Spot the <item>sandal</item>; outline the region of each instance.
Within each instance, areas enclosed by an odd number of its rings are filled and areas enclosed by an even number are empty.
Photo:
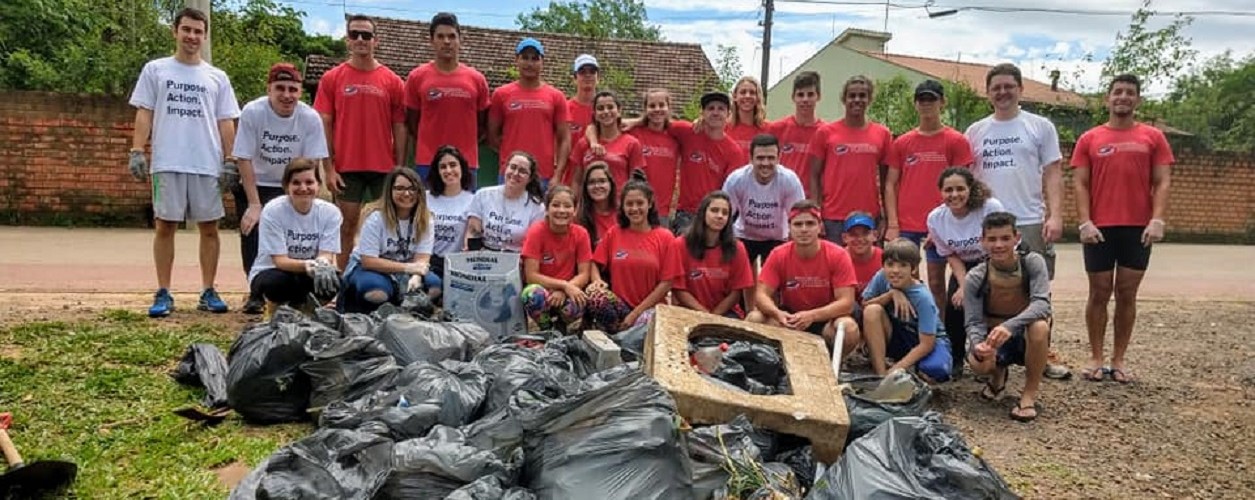
[[[1009,411],[1009,416],[1012,420],[1025,423],[1034,421],[1041,414],[1041,406],[1035,402],[1030,406],[1023,406],[1017,403],[1018,404]],[[1025,410],[1032,410],[1033,412],[1032,416],[1016,413]]]
[[[995,387],[993,383],[995,378],[992,374],[985,383],[985,385],[980,394],[980,396],[983,400],[994,402],[999,400],[1006,388],[1005,367],[1004,369],[1003,384],[999,387]]]
[[[1094,382],[1102,382],[1110,372],[1110,368],[1103,366],[1094,366],[1092,367],[1087,367],[1081,371],[1081,379]]]
[[[1123,384],[1129,384],[1137,381],[1136,377],[1131,370],[1116,368],[1110,368],[1106,371],[1111,377],[1113,381]]]

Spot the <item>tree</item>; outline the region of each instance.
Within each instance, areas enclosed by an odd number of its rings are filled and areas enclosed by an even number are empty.
[[[1243,60],[1237,61],[1227,52],[1204,62],[1197,71],[1178,78],[1173,90],[1164,101],[1159,110],[1167,124],[1194,133],[1203,146],[1216,149],[1251,152],[1255,150],[1255,54],[1248,54]]]
[[[742,76],[742,67],[740,57],[735,47],[727,45],[719,44],[716,47],[715,71],[718,77],[718,90],[731,93],[736,83]]]
[[[562,33],[600,39],[628,39],[654,41],[662,40],[661,30],[659,26],[649,23],[644,3],[640,0],[588,0],[584,1],[553,1],[545,8],[534,8],[531,12],[519,14],[515,20],[521,30],[556,33]]]
[[[1104,82],[1119,74],[1128,73],[1136,75],[1142,80],[1144,88],[1174,78],[1192,65],[1198,52],[1191,47],[1191,40],[1181,33],[1193,22],[1193,17],[1177,14],[1168,25],[1156,30],[1150,30],[1146,25],[1157,13],[1151,9],[1152,0],[1144,0],[1142,6],[1132,17],[1131,23],[1127,30],[1117,34],[1115,45],[1103,65],[1102,74]]]
[[[868,115],[871,119],[888,127],[895,136],[900,135],[915,128],[920,121],[914,107],[914,85],[901,74],[890,79],[876,81],[874,87],[874,99],[868,110]],[[961,82],[942,81],[946,100],[946,106],[942,113],[942,122],[960,131],[965,130],[968,126],[992,112],[987,100],[966,84]]]

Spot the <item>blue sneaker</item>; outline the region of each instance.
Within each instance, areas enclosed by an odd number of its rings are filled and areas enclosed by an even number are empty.
[[[161,287],[154,295],[154,300],[153,305],[149,308],[148,313],[149,317],[156,318],[168,316],[174,309],[174,299],[167,289]]]
[[[198,304],[198,310],[216,313],[224,313],[228,311],[228,306],[219,296],[213,287],[204,289],[201,295]]]

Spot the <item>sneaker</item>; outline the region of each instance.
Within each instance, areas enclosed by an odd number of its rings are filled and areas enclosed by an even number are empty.
[[[148,312],[149,317],[153,318],[166,317],[174,310],[174,300],[172,296],[166,288],[160,288],[154,295],[154,301]]]
[[[260,298],[250,296],[242,308],[242,313],[250,315],[254,315],[263,314],[265,307],[265,302]]]
[[[205,288],[201,295],[198,304],[198,310],[216,313],[224,313],[228,311],[228,306],[218,295],[214,288]]]
[[[1043,374],[1046,378],[1058,380],[1067,380],[1072,377],[1072,373],[1069,367],[1062,363],[1058,354],[1055,350],[1051,349],[1048,354],[1047,364]]]

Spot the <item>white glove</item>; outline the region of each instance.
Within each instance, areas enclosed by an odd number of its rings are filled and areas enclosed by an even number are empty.
[[[1151,219],[1149,223],[1144,230],[1142,237],[1142,242],[1145,246],[1149,246],[1154,243],[1161,241],[1164,237],[1165,222],[1161,219]]]
[[[423,280],[422,275],[417,274],[412,274],[408,281],[406,289],[407,293],[411,293],[416,292],[422,290],[422,286]]]
[[[1080,240],[1082,243],[1091,244],[1098,243],[1104,241],[1101,231],[1095,226],[1091,219],[1081,224],[1078,229],[1080,234]]]
[[[405,273],[415,276],[424,276],[429,271],[429,264],[422,262],[413,262],[405,264]]]

